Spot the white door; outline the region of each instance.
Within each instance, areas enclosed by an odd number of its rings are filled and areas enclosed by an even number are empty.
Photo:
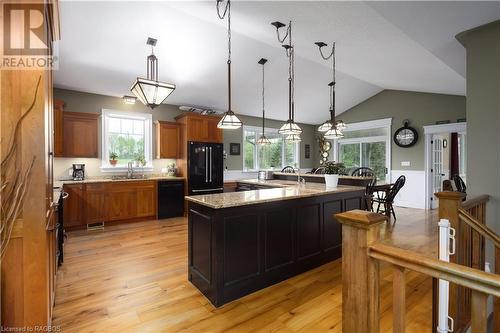
[[[433,136],[431,143],[432,149],[432,159],[431,163],[432,165],[431,171],[432,179],[432,188],[433,192],[431,208],[434,209],[438,207],[438,199],[434,195],[434,193],[442,191],[442,183],[444,174],[443,171],[443,139],[437,136]]]

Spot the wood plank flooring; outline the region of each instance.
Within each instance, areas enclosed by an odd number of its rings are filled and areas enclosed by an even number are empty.
[[[187,220],[183,218],[167,219],[107,227],[105,231],[79,231],[70,233],[65,248],[65,261],[58,273],[53,325],[59,325],[64,332],[342,332],[342,320],[341,262],[338,260],[277,284],[216,309],[187,281]],[[396,212],[398,220],[394,227],[383,227],[384,242],[408,249],[435,256],[437,248],[437,213],[420,210],[398,208]],[[432,305],[431,278],[409,271],[406,275],[406,304],[407,332],[431,332]],[[381,332],[392,332],[392,268],[384,265],[381,274]]]

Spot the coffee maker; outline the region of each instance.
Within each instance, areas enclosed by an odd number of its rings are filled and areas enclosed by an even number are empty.
[[[84,180],[85,176],[85,164],[73,164],[73,172],[72,174],[73,180],[77,181]]]

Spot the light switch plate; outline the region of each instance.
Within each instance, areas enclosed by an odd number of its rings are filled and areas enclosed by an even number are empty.
[[[411,165],[410,161],[401,161],[401,166],[403,166],[407,167],[411,166]]]

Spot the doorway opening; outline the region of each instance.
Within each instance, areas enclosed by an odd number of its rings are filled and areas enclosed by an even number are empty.
[[[426,193],[426,209],[436,209],[438,206],[438,201],[434,194],[443,190],[443,181],[450,181],[453,187],[453,177],[458,174],[466,183],[466,162],[467,158],[466,153],[466,123],[454,123],[440,125],[424,126],[425,141]]]

